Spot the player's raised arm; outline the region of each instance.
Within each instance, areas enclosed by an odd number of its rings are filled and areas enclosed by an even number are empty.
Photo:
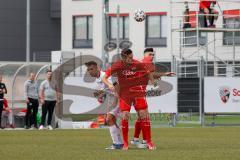
[[[105,74],[102,79],[102,82],[106,85],[107,85],[109,89],[114,90],[114,86],[108,79],[109,76],[106,74]]]
[[[108,79],[111,75],[116,74],[117,74],[117,73],[119,70],[120,62],[115,62],[111,67],[106,70],[105,74],[102,79],[102,81],[106,86],[107,84],[108,88],[114,91],[115,91],[115,87],[114,86]]]

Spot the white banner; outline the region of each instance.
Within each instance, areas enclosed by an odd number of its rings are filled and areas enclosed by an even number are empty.
[[[149,108],[149,112],[152,113],[176,113],[177,111],[177,78],[173,77],[165,77],[157,84],[159,85],[159,89],[158,91],[154,90],[154,88],[150,86],[147,87],[148,91],[148,94],[152,96],[153,97],[147,97],[147,100]],[[72,102],[68,108],[67,106],[68,111],[67,112],[65,107],[65,113],[76,114],[84,114],[91,111],[95,110],[99,107],[100,103],[95,99],[97,98],[78,95],[64,94],[63,96],[63,100],[68,100],[72,101]],[[96,83],[94,82],[84,82],[83,78],[81,77],[69,77],[65,79],[65,85],[78,86],[82,86],[94,89],[96,88]],[[133,106],[131,112],[135,112]]]
[[[92,110],[93,110],[99,106],[99,104],[98,100],[94,97],[90,97],[81,95],[67,94],[63,94],[63,99],[64,101],[68,100],[72,101],[70,107],[63,106],[65,107],[62,107],[67,109],[64,109],[64,114],[68,113],[73,114],[83,114]],[[67,77],[64,82],[65,85],[69,85],[79,87],[86,87],[90,89],[95,89],[97,88],[97,84],[94,82],[85,82],[83,77]],[[63,103],[63,105],[66,105],[66,103]],[[65,110],[68,109],[67,111]]]
[[[205,113],[235,113],[240,112],[240,78],[235,78],[211,77],[207,77],[205,78],[204,79],[204,109]]]

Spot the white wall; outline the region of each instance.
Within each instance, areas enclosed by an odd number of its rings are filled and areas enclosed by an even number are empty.
[[[112,13],[116,13],[117,11],[117,5],[120,5],[120,12],[123,13],[129,13],[129,38],[133,43],[132,49],[134,52],[137,58],[141,59],[143,55],[143,51],[145,47],[145,23],[143,22],[136,22],[134,18],[133,17],[135,10],[139,9],[143,9],[146,12],[168,12],[169,10],[169,1],[164,1],[164,3],[158,3],[162,1],[160,0],[151,0],[151,2],[146,0],[141,1],[139,4],[139,0],[124,0],[126,1],[120,0],[111,0],[110,3],[110,12]],[[169,46],[165,47],[156,48],[157,54],[157,59],[171,59],[170,50],[170,42],[168,38],[168,45]],[[166,27],[170,28],[170,19],[169,14],[167,14],[168,18],[168,26]],[[168,30],[168,35],[172,34],[170,29],[168,29]]]
[[[90,0],[82,1],[66,0],[62,0],[62,34],[61,49],[65,51],[69,51],[73,50],[77,53],[81,52],[84,54],[91,54],[96,56],[101,57],[103,44],[102,41],[102,12],[103,0]],[[133,17],[134,11],[139,8],[144,10],[146,12],[167,12],[168,21],[167,26],[168,31],[167,43],[167,47],[163,47],[155,48],[157,52],[157,56],[156,58],[158,61],[171,60],[171,40],[173,45],[173,54],[179,56],[179,32],[172,32],[173,38],[171,39],[171,27],[179,27],[182,17],[170,19],[171,11],[173,16],[181,16],[184,9],[183,4],[180,3],[172,5],[172,10],[170,6],[170,1],[162,0],[110,0],[110,13],[117,13],[117,5],[120,5],[120,13],[129,13],[129,38],[133,43],[132,48],[136,57],[141,59],[142,53],[145,47],[145,22],[140,23],[135,21]],[[86,14],[93,14],[93,49],[72,49],[72,15],[83,15]],[[225,60],[232,60],[232,52],[233,48],[231,47],[222,46],[222,40],[218,40],[216,43],[216,48],[215,52],[218,57]],[[220,2],[221,10],[232,9],[240,9],[240,3],[224,3]],[[183,56],[187,57],[196,51],[196,47],[185,47]],[[240,47],[236,47],[236,59],[240,59]],[[218,28],[222,26],[222,16],[220,16],[217,24]],[[194,4],[190,4],[190,10],[195,10],[199,7]],[[223,39],[223,33],[216,33],[216,38]],[[213,33],[209,33],[208,36],[209,41],[213,40]],[[213,43],[208,48],[210,52],[214,52]],[[206,50],[200,50],[201,55],[205,57],[206,53]],[[209,60],[213,60],[214,56],[208,55]],[[195,59],[198,55],[196,54],[189,58]],[[114,54],[117,51],[112,51],[114,52],[110,52],[110,56]],[[220,12],[221,12],[218,7],[215,8]]]
[[[62,22],[62,27],[61,50],[65,51],[69,51],[73,50],[76,51],[76,55],[79,55],[80,50],[83,54],[89,54],[101,57],[102,45],[102,11],[103,9],[102,4],[102,0],[81,1],[66,0],[62,0],[62,19],[61,24]],[[88,14],[93,15],[93,36],[94,34],[93,43],[93,48],[91,49],[73,49],[72,39],[73,31],[73,25],[72,27],[73,21],[73,16],[78,15],[90,15]]]
[[[227,113],[225,112],[232,113],[239,113],[240,111],[240,89],[239,78],[211,77],[205,77],[204,80],[204,109],[205,113]]]

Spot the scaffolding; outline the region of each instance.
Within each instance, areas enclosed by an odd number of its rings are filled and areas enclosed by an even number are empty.
[[[170,13],[171,35],[171,53],[178,59],[182,61],[195,61],[200,60],[202,56],[205,62],[206,62],[205,73],[209,72],[208,71],[208,62],[213,62],[214,70],[214,76],[218,76],[218,64],[224,64],[228,66],[228,67],[232,67],[234,74],[236,62],[240,60],[240,54],[237,54],[240,50],[240,3],[236,1],[232,0],[227,1],[219,0],[216,1],[216,4],[213,10],[218,11],[210,14],[204,14],[199,11],[199,0],[188,0],[184,1],[180,0],[170,0]],[[210,28],[203,26],[204,16],[215,16],[218,15],[218,19],[216,22],[216,27]],[[187,14],[185,14],[186,6],[186,1],[189,9]],[[191,25],[191,26],[185,27],[183,26],[187,23]],[[227,61],[231,61],[232,65],[228,65]],[[184,21],[187,16],[189,20],[188,22]]]
[[[240,76],[240,53],[240,42],[240,5],[239,1],[229,0],[228,1],[222,0],[216,0],[215,6],[211,5],[212,13],[206,14],[200,9],[200,0],[170,0],[170,15],[171,37],[171,54],[174,56],[173,61],[175,63],[175,69],[178,77],[181,78],[193,77],[198,78],[199,96],[199,123],[204,125],[204,118],[203,93],[204,95],[203,85],[204,77],[209,76],[222,76],[231,77]],[[207,21],[207,17],[212,17],[213,19],[218,16],[214,26],[209,27]],[[221,73],[223,69],[226,72]],[[212,74],[209,73],[211,68]],[[209,1],[211,0],[204,0]]]

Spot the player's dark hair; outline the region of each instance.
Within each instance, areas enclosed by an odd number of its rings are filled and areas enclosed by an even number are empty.
[[[97,66],[97,63],[94,61],[88,61],[90,62],[86,62],[85,65],[86,66],[88,67],[92,65]]]
[[[128,55],[132,54],[133,53],[131,49],[123,49],[121,52],[121,57],[123,57],[123,58],[127,56]]]
[[[46,73],[51,72],[53,71],[51,69],[47,69],[46,72]]]
[[[121,51],[121,55],[129,55],[133,53],[131,49],[124,49]]]
[[[144,50],[144,54],[148,52],[154,52],[154,49],[152,48],[147,48]]]

